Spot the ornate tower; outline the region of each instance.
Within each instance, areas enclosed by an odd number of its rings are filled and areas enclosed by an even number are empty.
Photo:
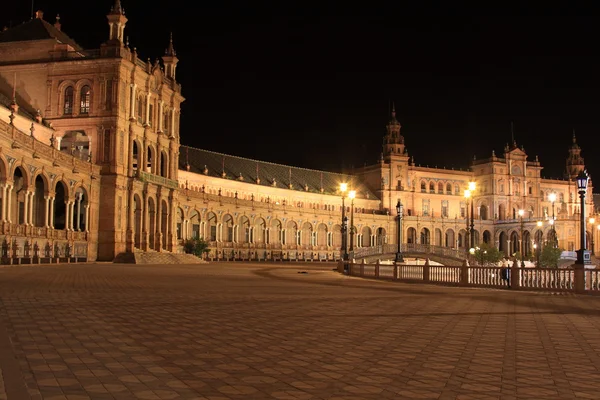
[[[124,41],[124,31],[127,20],[123,9],[121,5],[120,0],[115,0],[115,3],[107,17],[110,29],[109,34],[109,42],[111,43],[123,45]]]
[[[405,146],[404,141],[404,137],[400,134],[401,126],[399,122],[396,118],[395,106],[392,105],[391,117],[386,127],[387,133],[383,141],[383,154],[385,159],[389,159],[393,156],[408,156]]]
[[[577,143],[575,133],[573,133],[572,141],[572,145],[569,149],[569,155],[566,161],[566,175],[570,180],[575,179],[580,172],[585,170],[585,166],[584,159],[581,155],[581,149]]]
[[[164,64],[165,70],[165,75],[175,81],[176,71],[176,67],[179,60],[176,55],[173,44],[173,36],[171,32],[168,48],[165,50],[165,54],[162,58]]]

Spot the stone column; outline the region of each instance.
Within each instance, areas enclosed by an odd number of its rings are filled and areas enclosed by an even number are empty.
[[[132,188],[130,188],[129,191],[128,201],[127,218],[126,244],[126,252],[133,252],[135,245],[135,210],[134,193]]]
[[[161,175],[161,169],[165,167],[162,167],[162,158],[161,154],[162,150],[162,147],[160,143],[160,140],[157,141],[156,150],[156,157],[152,170],[155,175]]]
[[[85,231],[88,232],[89,232],[89,223],[90,207],[89,205],[85,205],[84,207],[85,217]]]
[[[33,226],[34,225],[33,218],[33,210],[35,206],[36,197],[35,196],[35,192],[31,192],[30,195],[29,208],[28,212],[29,216],[28,217],[30,224],[31,225]]]
[[[130,137],[129,142],[128,163],[128,176],[131,176],[130,177],[134,175],[133,166],[133,159],[134,139],[131,131],[130,129],[129,135]],[[140,149],[138,149],[138,170],[140,166],[140,159],[139,161],[140,153]]]
[[[55,226],[54,224],[55,220],[54,222],[55,197],[50,197],[50,205],[49,210],[50,208],[49,215],[50,226],[53,230]]]
[[[28,215],[29,197],[30,193],[28,190],[25,192],[24,199],[24,208],[23,212],[24,212],[23,218],[23,222],[25,226],[29,225],[28,222]]]
[[[9,184],[8,183],[7,192],[7,201],[6,208],[7,212],[6,213],[7,217],[6,220],[8,223],[12,223],[12,195],[13,185]]]
[[[3,183],[1,187],[2,191],[2,205],[1,212],[2,216],[2,221],[5,222],[7,221],[7,214],[6,210],[7,202],[7,184]]]
[[[77,231],[81,231],[81,209],[82,195],[80,192],[77,196],[77,206],[76,210],[77,214],[76,222],[77,226],[76,229]]]
[[[140,243],[142,250],[148,250],[148,233],[149,235],[148,228],[149,221],[148,208],[148,195],[147,191],[143,191],[143,204],[141,212],[142,214],[141,221],[142,219],[142,231]]]
[[[176,214],[174,210],[176,206],[175,203],[175,199],[171,196],[173,196],[173,191],[171,191],[167,208],[167,225],[168,251],[175,251],[177,239],[175,229],[174,231],[176,221],[174,217]]]
[[[150,123],[150,114],[149,116],[150,109],[150,105],[151,93],[149,93],[147,94],[146,105],[146,117],[144,123],[145,125],[149,125]]]
[[[131,89],[130,114],[130,119],[135,119],[136,105],[136,86],[138,86],[134,83],[130,85]]]
[[[159,103],[158,118],[158,123],[157,132],[163,132],[163,107],[164,103],[163,100],[159,100],[158,105]]]
[[[158,251],[162,251],[162,237],[163,239],[162,230],[162,204],[160,191],[157,197],[156,208],[155,219],[156,217],[155,228],[155,243],[159,243],[158,247]]]
[[[50,221],[49,217],[50,213],[50,204],[49,200],[50,200],[49,196],[44,196],[45,205],[44,208],[44,225],[47,229],[49,227],[49,223]]]

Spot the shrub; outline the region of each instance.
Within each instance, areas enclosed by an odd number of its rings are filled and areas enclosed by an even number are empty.
[[[185,241],[183,246],[184,248],[184,252],[189,254],[193,254],[198,257],[203,258],[205,254],[210,252],[209,243],[202,238],[196,239],[189,239]]]

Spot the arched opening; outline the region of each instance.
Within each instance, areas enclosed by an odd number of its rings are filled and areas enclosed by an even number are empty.
[[[507,244],[508,239],[508,235],[503,231],[499,233],[499,242],[498,244],[500,252],[501,252],[507,255],[508,253],[508,242]]]
[[[132,167],[133,171],[137,171],[140,164],[141,158],[137,141],[133,140],[132,157]]]
[[[9,221],[20,224],[24,224],[25,218],[25,211],[24,207],[25,203],[26,187],[25,171],[21,167],[17,167],[13,174],[13,188],[11,192],[11,198],[9,203],[10,207],[9,214]]]
[[[317,229],[317,244],[318,246],[322,246],[324,247],[328,245],[327,240],[328,232],[326,224],[320,223]]]
[[[480,208],[480,219],[483,220],[487,220],[488,218],[488,207],[485,205],[481,205]]]
[[[47,191],[45,182],[42,176],[38,175],[35,179],[34,184],[34,192],[32,208],[32,222],[34,226],[39,227],[44,227],[47,225],[46,216],[46,201],[45,196]]]
[[[141,233],[143,211],[142,204],[139,194],[135,194],[134,197],[134,247],[140,249],[141,247],[142,231]]]
[[[78,187],[75,193],[74,199],[73,216],[72,226],[75,231],[86,231],[88,227],[87,228],[88,217],[87,219],[89,205],[87,193],[82,187]],[[36,183],[37,185],[37,178]]]
[[[371,246],[371,231],[370,227],[366,226],[364,226],[361,231],[361,233],[358,238],[358,241],[357,246],[360,247],[367,247]]]
[[[225,242],[233,242],[233,236],[234,238],[233,232],[234,222],[233,217],[229,214],[225,214],[223,218],[222,229],[222,241]]]
[[[342,246],[341,239],[342,238],[341,231],[341,226],[338,224],[333,226],[332,231],[332,244],[331,244],[334,249],[341,249],[341,244]]]
[[[313,229],[312,224],[308,223],[310,222],[306,222],[302,225],[301,234],[301,245],[306,246],[312,245],[312,241],[311,240],[313,232]]]
[[[68,86],[65,90],[64,95],[64,99],[63,114],[67,115],[71,115],[73,113],[74,91],[73,87],[72,86]]]
[[[160,207],[161,215],[161,238],[160,249],[167,249],[168,238],[169,226],[168,220],[169,212],[169,207],[167,201],[163,199],[161,203],[161,209]]]
[[[255,226],[254,230],[253,241],[255,243],[268,243],[267,239],[266,223],[264,219],[262,218],[258,218],[255,222]]]
[[[531,236],[530,232],[526,230],[526,231],[523,232],[523,238],[522,242],[523,254],[524,257],[530,257],[532,253],[531,249],[532,250],[531,246],[532,246]]]
[[[511,256],[518,252],[519,252],[519,236],[516,231],[515,233],[514,230],[510,235],[510,254]]]
[[[183,211],[179,206],[177,209],[176,230],[176,234],[177,240],[183,240],[184,238],[183,231],[184,219],[184,215]]]
[[[286,231],[284,236],[285,240],[285,244],[294,246],[298,244],[298,238],[299,240],[298,231],[298,227],[295,221],[288,221],[286,227]]]
[[[420,244],[430,245],[431,236],[430,231],[428,228],[422,228],[421,232],[420,233]]]
[[[215,242],[217,239],[217,218],[215,213],[213,212],[209,212],[207,216],[208,234],[208,240],[211,242]]]
[[[435,232],[435,237],[434,244],[437,246],[442,246],[442,233],[440,229],[436,227]]]
[[[191,231],[191,237],[194,239],[199,239],[200,237],[200,217],[199,213],[195,210],[194,210],[191,215],[190,219]]]
[[[160,170],[160,176],[165,177],[165,178],[169,176],[167,176],[168,166],[168,159],[167,154],[163,151],[162,153],[161,151]]]
[[[154,250],[156,246],[155,236],[156,224],[156,208],[154,200],[152,197],[148,197],[148,219],[149,223],[148,230],[148,242],[149,240],[148,247]]]
[[[483,233],[483,242],[488,245],[492,244],[491,243],[491,232],[487,230],[486,229]]]
[[[90,113],[91,105],[91,91],[90,86],[86,85],[81,88],[80,93],[80,114],[88,114]]]
[[[416,244],[417,240],[416,241],[417,237],[416,229],[412,227],[411,227],[407,229],[406,240],[407,244]]]
[[[249,217],[243,216],[240,219],[240,229],[238,233],[238,242],[243,243],[250,243],[250,222],[248,218]]]
[[[150,146],[148,146],[146,152],[146,156],[147,156],[145,172],[152,173],[153,171],[152,169],[154,161],[154,149]]]
[[[55,188],[54,209],[54,213],[53,217],[54,221],[54,229],[61,230],[66,229],[66,204],[68,196],[67,193],[67,189],[65,183],[61,181],[57,181]]]
[[[387,243],[386,231],[385,228],[381,227],[380,226],[377,230],[377,239],[376,241],[378,246],[380,246]]]
[[[473,242],[474,246],[479,246],[480,244],[480,234],[478,230],[473,229],[472,233],[473,235]],[[468,248],[472,247],[471,246],[470,242],[468,245]]]
[[[456,245],[456,241],[455,234],[454,230],[450,229],[448,229],[445,234],[445,246],[448,247],[454,248]]]
[[[272,219],[271,222],[270,232],[271,232],[269,236],[269,243],[278,244],[282,243],[282,226],[281,222],[277,219]]]

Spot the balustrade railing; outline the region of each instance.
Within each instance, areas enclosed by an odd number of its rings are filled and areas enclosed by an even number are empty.
[[[403,243],[401,247],[403,253],[417,253],[438,255],[446,257],[465,259],[466,257],[466,253],[465,249],[455,249],[447,247],[425,244]],[[355,249],[352,255],[353,258],[358,259],[376,255],[396,253],[398,248],[397,244],[386,244],[382,245]]]
[[[152,183],[168,187],[174,189],[178,189],[178,181],[174,180],[157,175],[139,170],[137,172],[137,177],[140,181]]]
[[[402,263],[383,263],[379,262],[368,264],[363,261],[361,263],[340,261],[338,265],[338,272],[348,271],[349,275],[376,279],[386,279],[395,281],[418,282],[446,285],[488,288],[501,288],[517,290],[565,292],[600,295],[600,270],[577,268],[558,269],[552,268],[534,268],[478,266],[453,266],[431,265],[427,262],[421,265]]]

